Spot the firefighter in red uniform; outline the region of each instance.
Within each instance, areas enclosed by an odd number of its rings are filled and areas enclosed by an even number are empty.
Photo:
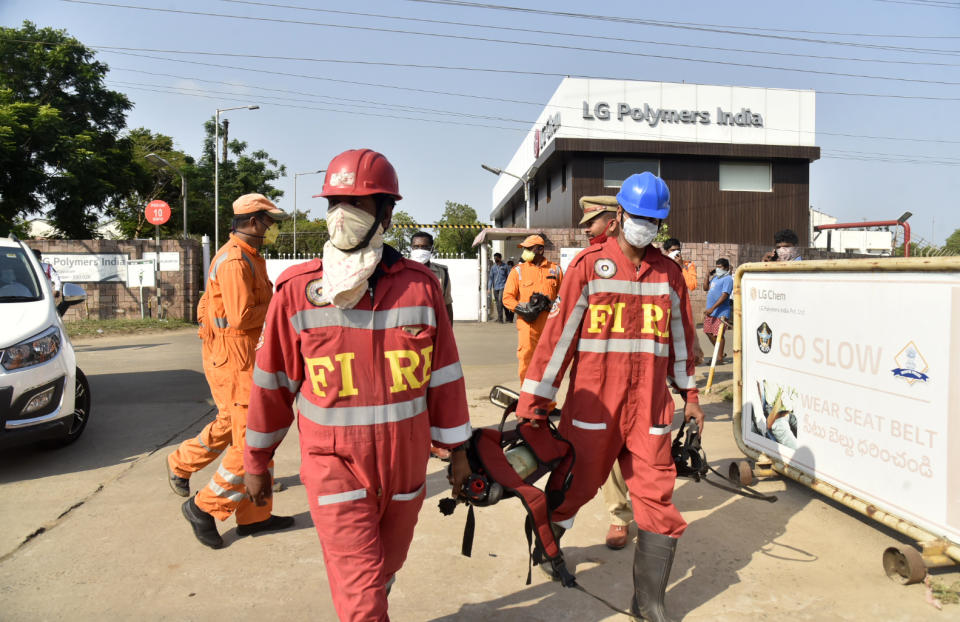
[[[696,420],[702,430],[703,413],[698,404],[693,353],[695,333],[689,309],[688,290],[679,266],[650,245],[669,210],[669,192],[664,181],[648,172],[628,177],[617,196],[620,234],[580,252],[571,263],[522,386],[517,415],[523,419],[545,420],[567,367],[572,361],[570,382],[558,432],[576,448],[572,484],[560,506],[553,511],[553,520],[561,529],[571,527],[576,511],[593,497],[617,460],[630,492],[638,534],[634,565],[634,613],[648,620],[667,622],[663,599],[678,539],[687,525],[671,501],[676,475],[671,453],[671,425],[675,406],[667,383],[682,393],[686,402],[684,418]]]
[[[432,442],[451,451],[451,482],[457,491],[470,470],[464,449],[471,432],[462,372],[440,285],[427,266],[405,259],[383,241],[383,231],[389,227],[395,201],[400,199],[396,171],[383,155],[365,148],[341,153],[329,163],[321,196],[329,198],[327,221],[331,238],[324,248],[323,257],[288,269],[279,277],[256,360],[244,455],[247,490],[256,503],[264,503],[270,495],[269,462],[297,413],[302,457],[301,477],[308,494],[312,517],[321,541],[329,583],[338,617],[345,621],[387,621],[387,596],[395,575],[404,563],[425,494],[426,469]]]

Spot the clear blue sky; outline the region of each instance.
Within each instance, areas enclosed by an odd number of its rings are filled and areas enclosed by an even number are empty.
[[[479,3],[387,0],[328,3],[303,0],[108,0],[100,4],[45,0],[0,1],[0,23],[17,27],[26,18],[43,27],[63,28],[89,46],[110,66],[109,84],[135,102],[127,123],[173,136],[178,147],[196,156],[201,148],[203,122],[218,108],[257,103],[261,110],[229,112],[231,136],[266,150],[288,167],[281,207],[293,207],[293,173],[324,168],[332,156],[345,149],[366,146],[384,152],[399,170],[403,209],[423,223],[437,220],[447,199],[472,205],[484,221],[489,215],[494,176],[480,169],[481,162],[504,167],[564,75],[817,90],[817,142],[824,156],[811,167],[811,205],[845,221],[893,219],[909,209],[914,235],[939,243],[960,225],[960,129],[956,113],[960,99],[960,3],[949,0],[865,0],[793,2],[602,2],[496,0],[493,4],[536,10],[524,12],[478,8]],[[322,217],[326,202],[310,198],[323,183],[320,175],[299,177],[298,208]],[[542,11],[629,18],[630,22],[546,14]],[[314,59],[290,60],[199,54],[195,52]],[[106,46],[170,51],[107,50]],[[182,13],[122,8],[120,4]],[[419,68],[408,65],[442,65],[451,69]],[[501,71],[466,71],[466,67]]]

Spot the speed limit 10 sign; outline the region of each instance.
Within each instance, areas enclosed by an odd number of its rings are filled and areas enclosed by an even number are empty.
[[[148,203],[145,210],[146,219],[150,224],[159,225],[165,224],[169,219],[171,215],[171,211],[170,207],[165,201],[159,200],[153,200]]]

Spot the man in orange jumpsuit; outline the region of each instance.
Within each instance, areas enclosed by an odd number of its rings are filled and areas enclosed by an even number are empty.
[[[326,571],[337,615],[342,621],[388,621],[387,597],[395,576],[405,561],[420,509],[426,497],[426,472],[431,442],[450,450],[451,480],[456,492],[470,472],[464,445],[471,435],[463,375],[440,284],[427,266],[405,258],[383,241],[383,232],[389,227],[395,202],[401,198],[395,169],[383,155],[365,148],[341,153],[328,165],[322,195],[329,200],[327,223],[331,238],[324,246],[323,257],[289,268],[279,277],[256,360],[244,455],[246,489],[257,504],[270,502],[270,460],[297,415],[302,460],[301,473],[316,530],[321,540]]]
[[[272,293],[272,286],[266,273],[266,263],[258,251],[265,239],[276,236],[275,222],[288,216],[262,194],[246,194],[234,201],[233,233],[212,260],[207,284],[205,325],[211,329],[213,335],[209,379],[219,408],[223,404],[218,420],[229,420],[231,443],[210,483],[182,505],[182,511],[200,542],[212,548],[220,548],[223,543],[214,519],[224,520],[236,512],[238,535],[243,536],[290,527],[294,522],[292,517],[272,516],[270,504],[258,507],[247,496],[243,484],[243,453],[248,405],[252,381],[254,356]]]
[[[525,318],[521,315],[523,307],[529,303],[533,294],[538,293],[544,295],[551,303],[557,298],[562,280],[562,271],[558,265],[545,259],[544,255],[545,241],[540,235],[530,235],[517,247],[524,249],[521,256],[524,262],[511,269],[505,285],[502,298],[503,306],[517,313],[519,377],[523,380],[550,311],[550,306],[538,313],[535,318]],[[521,305],[521,310],[517,310],[517,305]]]
[[[211,362],[213,351],[214,333],[206,319],[207,311],[207,293],[201,296],[198,306],[198,336],[201,340],[201,357],[203,369],[217,410],[216,418],[204,427],[196,437],[183,441],[176,450],[168,455],[167,464],[168,482],[175,493],[183,497],[189,497],[189,479],[192,474],[204,468],[219,456],[230,443],[232,438],[230,417],[226,407],[228,397],[221,386],[213,378],[213,369]]]
[[[572,363],[567,397],[562,410],[559,433],[573,445],[576,453],[570,486],[551,518],[558,528],[569,528],[578,509],[592,498],[617,460],[630,493],[638,532],[634,564],[634,613],[648,621],[668,622],[663,601],[678,538],[687,525],[672,502],[676,473],[671,453],[671,428],[675,407],[668,386],[676,388],[686,402],[684,418],[696,420],[702,430],[703,413],[698,404],[693,353],[696,336],[689,305],[689,292],[679,266],[651,245],[670,208],[668,186],[659,178],[647,172],[627,178],[618,194],[619,236],[588,247],[574,258],[567,271],[556,312],[552,311],[522,387],[516,415],[543,426],[567,368]]]

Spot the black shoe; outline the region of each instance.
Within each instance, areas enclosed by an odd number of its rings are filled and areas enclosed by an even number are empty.
[[[279,516],[271,515],[268,519],[259,522],[237,526],[237,534],[242,537],[259,533],[282,530],[293,526],[295,522],[294,517],[286,516]]]
[[[217,530],[215,518],[202,510],[196,505],[194,496],[182,504],[182,513],[191,525],[197,539],[204,545],[217,550],[223,546],[223,541]]]
[[[169,466],[169,462],[167,462],[167,475],[169,484],[174,493],[182,497],[190,497],[189,486],[189,479],[180,477],[173,473]]]
[[[540,546],[539,540],[536,540],[532,554],[532,563],[535,565],[552,580],[556,581],[561,579],[560,574],[551,562],[546,553]],[[560,548],[560,540],[566,530],[553,522],[551,526],[558,549]],[[560,557],[562,561],[562,550]]]

